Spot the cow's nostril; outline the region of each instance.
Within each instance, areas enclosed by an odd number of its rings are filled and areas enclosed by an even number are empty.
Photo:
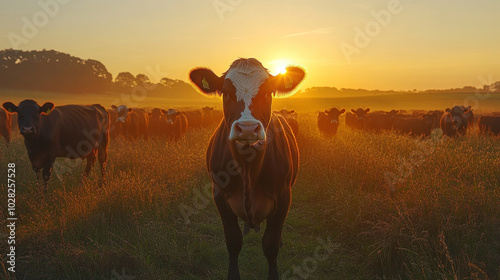
[[[254,132],[257,136],[261,130],[261,127],[257,124],[255,124]]]

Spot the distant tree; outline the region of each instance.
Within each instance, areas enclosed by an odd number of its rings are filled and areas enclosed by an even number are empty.
[[[150,83],[150,80],[148,76],[144,74],[137,74],[135,78],[135,79],[137,83],[137,85],[141,86],[147,83]]]
[[[131,88],[137,85],[137,82],[135,77],[129,72],[120,72],[115,79],[115,83],[122,87],[127,88]]]
[[[101,62],[94,60],[86,60],[53,50],[27,51],[7,49],[0,51],[0,86],[10,88],[14,88],[44,90],[64,92],[101,92],[108,89],[111,84],[111,75],[106,68]]]

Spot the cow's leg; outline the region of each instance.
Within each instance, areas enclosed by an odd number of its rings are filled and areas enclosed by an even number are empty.
[[[92,168],[95,164],[96,160],[96,155],[97,151],[95,148],[86,158],[87,162],[86,167],[84,171],[84,178],[86,178],[88,177],[90,172]]]
[[[98,158],[101,170],[101,174],[100,187],[102,187],[106,182],[106,165],[108,153],[107,152],[107,147],[108,143],[103,141],[99,147],[98,150]]]
[[[277,257],[281,242],[282,230],[284,223],[285,219],[287,215],[290,203],[290,194],[288,194],[283,196],[278,199],[277,207],[275,213],[271,216],[267,218],[267,224],[265,232],[262,240],[263,252],[267,259],[268,263],[268,280],[279,279],[277,264]]]
[[[48,182],[50,178],[52,169],[55,159],[53,160],[48,162],[44,165],[42,173],[43,179],[43,190],[44,194],[46,194],[48,190]]]
[[[238,224],[237,216],[234,213],[229,207],[222,192],[218,192],[214,191],[214,201],[219,212],[223,225],[226,244],[227,249],[229,254],[229,259],[228,280],[239,280],[240,276],[238,264],[238,255],[241,250],[242,246],[242,241],[243,239],[241,230]]]

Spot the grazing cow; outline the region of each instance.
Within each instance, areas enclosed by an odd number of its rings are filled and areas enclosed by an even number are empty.
[[[166,134],[168,139],[177,141],[181,139],[185,134],[187,130],[188,126],[188,121],[185,114],[180,112],[173,109],[169,109],[169,110],[165,112],[166,118]]]
[[[72,159],[81,158],[87,158],[87,163],[84,173],[86,178],[98,157],[101,169],[101,186],[105,180],[105,170],[109,137],[109,113],[100,105],[96,104],[87,106],[79,105],[69,105],[54,107],[53,103],[46,103],[40,107],[34,100],[24,100],[17,106],[10,102],[6,102],[2,105],[8,112],[18,112],[18,125],[20,132],[23,136],[31,164],[39,180],[41,168],[44,182],[44,192],[46,192],[53,165],[57,157],[64,157]]]
[[[465,134],[467,129],[467,120],[464,114],[464,109],[460,106],[456,106],[451,109],[447,108],[441,118],[440,122],[440,126],[443,131],[443,134],[447,136],[452,137]]]
[[[135,108],[129,108],[125,105],[121,105],[117,107],[114,105],[111,107],[117,111],[117,116],[116,123],[122,135],[127,138],[132,139],[137,139],[140,137],[144,137],[147,141],[148,137],[148,116],[143,109]]]
[[[397,132],[403,134],[408,134],[412,136],[429,136],[431,133],[433,121],[433,115],[429,114],[426,114],[421,116],[413,118],[399,119],[394,120],[393,129]]]
[[[399,111],[395,110],[391,110],[390,112],[386,112],[382,111],[377,113],[375,112],[371,113],[366,116],[366,119],[365,128],[370,131],[377,132],[385,131],[389,131],[392,129],[395,118]]]
[[[370,108],[365,109],[359,108],[357,110],[351,109],[351,112],[347,112],[345,120],[347,126],[353,129],[364,129],[365,127],[365,119],[367,115],[370,110]]]
[[[481,116],[478,121],[478,125],[480,133],[485,134],[489,134],[500,135],[500,116]]]
[[[279,111],[275,111],[272,113],[279,114],[284,117],[287,122],[291,128],[295,136],[297,137],[299,133],[299,127],[298,122],[296,118],[297,116],[297,112],[296,114],[295,110],[289,110],[283,109]]]
[[[202,125],[204,126],[208,126],[212,124],[213,122],[213,113],[214,109],[215,108],[206,106],[206,107],[201,108],[202,116]]]
[[[10,143],[11,137],[11,114],[7,113],[4,109],[0,108],[0,135],[3,136],[5,140],[7,145]]]
[[[155,108],[148,114],[149,118],[148,135],[152,137],[162,137],[166,135],[167,131],[167,119],[166,114],[165,116],[166,111],[158,108]]]
[[[238,216],[251,228],[257,228],[267,218],[267,225],[262,241],[263,250],[268,262],[268,279],[279,279],[277,264],[277,258],[281,240],[282,230],[291,200],[291,188],[295,181],[297,173],[299,156],[297,143],[291,128],[282,116],[271,112],[272,96],[289,96],[305,76],[305,71],[298,67],[288,67],[286,73],[275,76],[271,75],[258,60],[252,58],[246,59],[241,58],[233,62],[229,69],[220,77],[207,68],[198,68],[191,71],[190,78],[200,91],[208,95],[222,95],[224,115],[224,119],[217,128],[210,141],[207,152],[207,167],[213,183],[213,196],[223,224],[229,258],[228,279],[240,279],[238,264],[238,256],[242,246],[242,233],[238,223]]]
[[[188,122],[188,127],[191,128],[196,128],[201,127],[202,123],[202,114],[200,110],[195,110],[193,111],[187,111],[185,112]]]
[[[345,112],[345,109],[338,110],[337,108],[331,108],[331,109],[320,112],[317,119],[319,131],[325,136],[335,135],[337,132],[339,124],[339,116]]]

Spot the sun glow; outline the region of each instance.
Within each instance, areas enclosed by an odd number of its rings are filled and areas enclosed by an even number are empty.
[[[271,74],[275,75],[282,74],[286,73],[286,67],[290,65],[290,62],[287,60],[275,60],[270,63],[270,70]]]

